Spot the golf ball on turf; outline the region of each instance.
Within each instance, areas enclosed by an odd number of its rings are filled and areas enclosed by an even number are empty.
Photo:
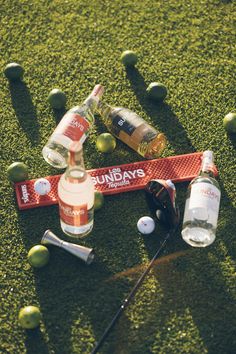
[[[149,234],[153,232],[155,228],[155,223],[153,219],[151,217],[147,216],[144,216],[140,218],[137,223],[137,227],[140,233],[145,234]]]
[[[41,195],[45,195],[49,193],[51,189],[51,184],[48,180],[44,178],[41,178],[36,181],[35,181],[34,185],[34,189],[37,194]]]

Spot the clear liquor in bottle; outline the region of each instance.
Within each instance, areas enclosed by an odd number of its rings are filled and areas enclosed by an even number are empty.
[[[46,144],[43,149],[42,152],[44,158],[48,163],[54,167],[59,168],[64,168],[67,166],[67,162],[68,152],[70,144],[74,141],[79,141],[84,142],[91,128],[94,123],[94,113],[96,108],[103,93],[104,88],[101,84],[96,85],[91,93],[83,103],[82,105],[74,107],[67,112],[63,117]]]
[[[100,101],[97,109],[100,114],[103,118],[105,124],[110,132],[115,136],[125,143],[130,147],[136,151],[142,156],[148,159],[153,159],[158,157],[162,152],[166,146],[166,138],[164,134],[159,132],[147,123],[147,122],[134,112],[126,108],[118,107],[112,107],[105,103]]]
[[[214,172],[213,155],[212,151],[205,151],[203,154],[201,169],[198,176],[192,180],[188,188],[183,223],[182,236],[185,241],[192,246],[197,247],[205,247],[211,244],[215,240],[215,236],[219,211],[220,199],[221,194],[218,182],[214,176]]]
[[[75,142],[71,144],[69,152],[68,166],[65,172],[61,177],[58,184],[58,195],[60,219],[61,226],[64,233],[75,238],[80,238],[88,234],[92,230],[94,221],[94,184],[91,177],[86,171],[84,165],[82,144],[79,142]]]

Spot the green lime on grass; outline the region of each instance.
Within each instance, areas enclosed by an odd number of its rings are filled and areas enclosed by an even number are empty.
[[[103,193],[102,193],[99,191],[95,191],[94,209],[97,210],[99,210],[104,204],[104,198]]]
[[[42,245],[36,245],[31,248],[28,253],[28,260],[31,266],[35,267],[36,268],[40,268],[44,266],[48,263],[50,255],[48,250],[47,247],[46,247]]]
[[[19,64],[14,62],[12,63],[7,64],[4,70],[4,73],[7,79],[12,81],[21,80],[23,79],[24,70],[22,66]]]
[[[40,311],[38,307],[34,306],[27,306],[21,309],[20,310],[18,316],[19,323],[23,329],[33,329],[39,326],[42,316]]]
[[[146,91],[150,99],[157,101],[163,101],[166,97],[168,92],[166,86],[163,84],[159,82],[153,82],[147,87]]]
[[[13,162],[7,169],[7,175],[9,180],[13,182],[20,182],[25,180],[28,179],[28,168],[24,163],[20,162]]]
[[[105,153],[110,153],[115,149],[116,145],[116,140],[114,136],[109,133],[103,133],[99,135],[96,142],[96,146],[98,150],[99,151]]]
[[[135,66],[135,65],[138,61],[138,57],[136,53],[137,52],[135,52],[131,50],[128,50],[124,51],[121,55],[120,59],[122,63],[126,66]]]
[[[67,98],[66,99],[66,94],[61,90],[56,88],[52,90],[51,90],[48,96],[48,101],[52,108],[55,109],[61,109],[65,107]]]
[[[236,114],[235,112],[231,112],[227,114],[223,119],[223,125],[225,129],[228,133],[236,133]]]

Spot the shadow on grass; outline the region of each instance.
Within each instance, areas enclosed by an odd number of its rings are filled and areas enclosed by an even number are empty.
[[[88,238],[82,239],[79,243],[85,246],[95,248],[96,257],[94,263],[88,266],[72,255],[57,247],[50,247],[50,260],[47,266],[41,269],[33,269],[36,289],[46,331],[49,338],[48,349],[60,354],[66,354],[74,352],[83,354],[90,353],[94,346],[94,338],[99,339],[130,287],[129,279],[121,279],[112,286],[105,280],[115,274],[108,264],[119,263],[121,268],[128,255],[120,252],[119,239],[117,245],[114,239],[114,234],[111,230],[104,233],[104,217],[111,218],[109,204],[114,203],[111,196],[107,202],[108,206],[106,211],[102,209],[97,216],[93,232]],[[32,246],[40,243],[44,231],[52,226],[52,231],[64,240],[65,236],[60,229],[57,206],[27,210],[18,213],[18,219],[26,249],[29,250]],[[47,348],[38,342],[39,351],[34,350],[34,354],[42,354],[47,353]],[[126,238],[127,243],[132,242],[134,250],[136,240],[130,231]],[[34,339],[30,336],[27,343],[29,354]],[[134,251],[135,257],[139,259],[138,252]],[[36,341],[42,341],[36,335]],[[118,198],[120,204],[123,198]]]
[[[156,265],[145,281],[157,281],[159,289],[156,295],[154,291],[151,296],[147,291],[148,287],[143,286],[133,301],[142,313],[140,317],[141,321],[137,324],[131,323],[129,319],[138,316],[132,312],[132,303],[120,319],[106,349],[103,353],[125,354],[146,353],[155,353],[192,352],[191,348],[195,348],[194,353],[206,352],[219,354],[223,353],[234,354],[236,349],[236,342],[234,334],[236,323],[236,313],[235,294],[233,294],[233,278],[231,290],[227,285],[227,279],[219,263],[224,260],[219,253],[212,261],[211,256],[215,251],[192,249],[180,254],[176,258]],[[141,274],[139,270],[128,276],[133,278],[133,285]],[[176,325],[180,329],[176,334]],[[163,295],[160,300],[160,290]],[[144,303],[147,298],[149,303]]]
[[[228,134],[228,136],[231,142],[235,149],[236,149],[236,133],[232,133],[234,134]]]
[[[10,82],[9,85],[11,96],[12,104],[16,114],[18,120],[28,139],[31,141],[32,145],[37,145],[39,141],[40,136],[39,135],[39,125],[37,119],[37,114],[35,106],[33,104],[30,92],[27,86],[24,82],[20,81],[16,81],[14,82]]]
[[[232,316],[236,309],[233,288],[228,288],[228,280],[222,264],[228,256],[235,259],[230,236],[222,225],[215,242],[212,246],[201,250],[191,248],[182,240],[179,229],[175,237],[169,240],[160,257],[180,253],[178,257],[162,264],[157,264],[147,278],[154,277],[163,295],[159,297],[159,292],[148,293],[148,286],[143,285],[126,311],[121,317],[101,349],[101,353],[152,353],[164,352],[172,338],[168,328],[172,322],[172,316],[176,316],[176,321],[181,321],[181,336],[177,338],[176,347],[181,352],[185,346],[193,345],[205,347],[211,353],[233,353],[230,348],[235,348],[233,333],[236,324]],[[141,274],[139,250],[136,244],[138,238],[124,217],[124,226],[127,231],[125,239],[119,239],[119,232],[113,230],[118,230],[122,233],[122,226],[119,222],[124,211],[119,211],[125,200],[128,206],[129,192],[121,196],[110,196],[106,201],[107,208],[99,210],[93,232],[86,240],[81,240],[81,244],[95,248],[97,255],[95,262],[88,266],[73,256],[62,250],[52,246],[50,250],[50,263],[42,269],[34,270],[36,288],[45,326],[49,339],[48,347],[56,353],[64,354],[73,352],[88,354],[94,346],[94,338],[98,340]],[[27,249],[39,243],[45,230],[53,225],[52,231],[60,237],[64,238],[59,223],[57,206],[19,212],[19,222]],[[152,238],[145,238],[144,243],[151,260],[165,234],[165,230],[157,227],[157,235]],[[108,259],[114,259],[117,268],[125,269],[125,258],[132,258],[130,264],[137,264],[137,269],[133,271],[132,277],[124,271],[124,276],[116,277]],[[228,213],[230,202],[221,184],[222,196],[222,209],[233,232],[235,221],[232,213]],[[143,316],[141,323],[135,328],[129,313],[132,308],[132,303],[142,304],[141,309]],[[134,194],[141,214],[147,210],[146,203],[140,204],[141,200],[145,200],[141,190]],[[112,220],[112,231],[104,230],[104,217]],[[112,218],[111,210],[114,201],[116,197],[116,219]],[[45,351],[40,351],[40,344],[38,342],[39,350],[33,354],[42,354],[47,353],[46,345],[41,344]],[[183,201],[186,193],[186,188],[179,191]],[[30,350],[33,342],[31,336],[28,341],[28,350]],[[149,304],[146,309],[145,298],[149,298]],[[225,245],[226,252],[221,250],[221,243]],[[135,212],[135,206],[126,211]],[[180,185],[187,188],[187,182]],[[182,210],[185,205],[179,205]],[[132,259],[134,253],[137,259]],[[114,278],[112,282],[106,280]]]
[[[194,152],[195,150],[183,127],[169,105],[163,102],[155,102],[149,99],[147,96],[146,90],[147,86],[143,77],[138,70],[139,69],[133,68],[126,68],[126,74],[131,84],[131,86],[135,94],[143,109],[146,113],[151,119],[159,127],[161,132],[163,132],[175,150],[176,154],[181,154]]]
[[[166,249],[171,255],[171,249],[180,247],[186,254],[182,253],[179,257],[165,266],[162,265],[154,267],[157,278],[164,295],[163,300],[159,306],[159,312],[154,312],[144,321],[138,334],[133,333],[138,338],[143,338],[144,333],[147,337],[154,325],[159,328],[163,328],[158,335],[159,341],[155,344],[150,338],[149,343],[150,347],[157,348],[152,353],[164,352],[168,345],[170,337],[168,333],[171,329],[171,312],[173,316],[184,317],[187,312],[192,318],[192,322],[200,336],[199,341],[203,343],[203,348],[207,348],[207,352],[212,353],[235,353],[236,347],[236,341],[233,334],[236,323],[236,307],[235,300],[236,296],[233,275],[230,271],[232,264],[236,258],[236,241],[234,241],[234,231],[236,226],[235,211],[224,189],[221,181],[219,181],[222,194],[221,205],[222,216],[227,222],[225,226],[219,227],[216,236],[216,240],[211,246],[204,249],[195,249],[190,247],[182,240],[181,233],[181,224],[176,235],[180,242],[175,247],[169,239]],[[184,326],[178,339],[180,347],[179,350],[183,350],[183,347],[188,330]],[[129,323],[125,318],[124,321],[120,326],[120,333],[130,333],[129,336],[132,337],[132,332],[128,332]],[[148,241],[145,241],[151,259],[154,252]],[[141,340],[137,344],[144,352],[148,348],[142,348],[143,344]],[[129,342],[129,338],[126,337],[121,339],[125,342]],[[129,352],[127,349],[127,353],[132,353],[132,348]],[[152,244],[156,243],[156,240],[150,243]],[[154,297],[153,302],[157,301]],[[161,309],[164,305],[165,309]],[[183,209],[184,205],[180,207]]]
[[[66,108],[63,108],[59,109],[53,109],[53,112],[55,119],[56,124],[58,125],[62,118],[65,114],[67,112]]]
[[[44,354],[49,354],[49,351],[47,345],[44,341],[44,339],[41,332],[39,328],[32,330],[27,330],[27,335],[25,343],[26,349],[26,353],[29,354],[41,353]]]

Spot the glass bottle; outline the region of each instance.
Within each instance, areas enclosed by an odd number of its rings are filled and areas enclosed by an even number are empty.
[[[192,180],[188,188],[183,223],[182,236],[185,241],[192,246],[197,247],[205,247],[211,244],[215,239],[216,230],[219,211],[220,199],[221,194],[218,182],[214,176],[213,151],[205,151],[203,154],[201,168],[198,176]]]
[[[164,149],[166,145],[166,138],[164,134],[159,132],[148,124],[147,122],[134,112],[126,108],[118,107],[113,107],[105,103],[100,101],[97,110],[102,117],[106,126],[111,133],[125,143],[130,147],[136,151],[142,156],[148,159],[152,159],[157,158],[161,154]]]
[[[68,151],[70,144],[74,141],[79,141],[84,142],[91,128],[94,123],[94,113],[100,99],[104,91],[104,87],[98,83],[94,88],[90,95],[86,99],[80,106],[76,106],[69,110],[63,117],[46,144],[43,149],[42,152],[44,159],[51,165],[56,168],[65,168],[67,165],[67,161]]]
[[[71,144],[69,152],[68,166],[65,172],[61,177],[58,184],[58,196],[60,220],[61,226],[64,233],[72,237],[80,238],[88,234],[92,230],[94,221],[94,184],[90,175],[86,171],[84,165],[82,144],[79,142],[75,142]]]

